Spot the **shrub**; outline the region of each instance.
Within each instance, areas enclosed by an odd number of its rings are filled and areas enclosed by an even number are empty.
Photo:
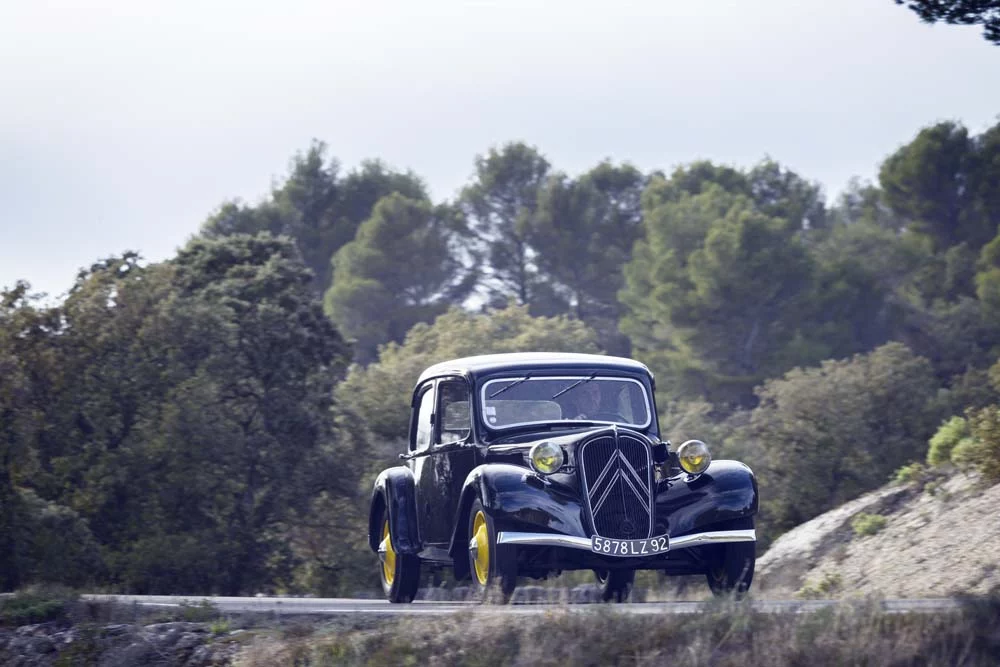
[[[920,483],[926,481],[928,474],[927,468],[921,462],[916,462],[903,466],[896,470],[893,476],[893,481],[902,484],[914,482]]]
[[[951,460],[959,467],[976,469],[990,483],[1000,482],[1000,406],[993,406],[969,413],[969,421],[971,436],[960,441],[952,451]]]
[[[855,535],[860,537],[874,535],[884,529],[887,524],[887,519],[883,516],[875,514],[862,513],[853,518],[851,525]]]
[[[952,453],[956,446],[964,439],[969,438],[969,426],[967,420],[958,416],[954,416],[939,427],[937,431],[931,439],[926,461],[933,466],[940,466],[951,461]]]
[[[67,590],[58,588],[31,588],[19,592],[10,597],[0,599],[0,626],[10,626],[15,627],[30,624],[40,623],[64,619],[69,606],[78,597]]]
[[[843,581],[841,575],[838,573],[827,572],[820,581],[814,584],[807,584],[796,593],[796,597],[807,599],[814,599],[829,598],[841,590]]]

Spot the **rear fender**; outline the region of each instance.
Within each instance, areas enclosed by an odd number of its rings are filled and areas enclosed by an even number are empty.
[[[417,519],[415,481],[412,473],[408,467],[400,466],[384,470],[376,479],[373,488],[369,517],[368,540],[370,548],[376,553],[382,538],[382,528],[380,518],[384,508],[387,508],[391,533],[393,537],[393,548],[398,554],[417,554],[422,550]]]

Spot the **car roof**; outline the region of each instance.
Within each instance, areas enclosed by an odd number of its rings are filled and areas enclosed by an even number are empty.
[[[422,372],[418,380],[418,385],[430,378],[444,375],[457,374],[473,377],[503,370],[523,370],[553,368],[572,369],[614,370],[643,373],[652,378],[652,374],[645,364],[629,358],[597,354],[542,352],[521,352],[473,356],[455,359],[434,364]]]

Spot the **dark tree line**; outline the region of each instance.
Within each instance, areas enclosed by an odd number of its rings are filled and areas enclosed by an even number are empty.
[[[606,161],[577,176],[559,172],[536,148],[517,142],[499,146],[476,158],[473,178],[453,201],[431,202],[420,178],[373,160],[345,174],[321,142],[293,158],[288,174],[261,203],[226,202],[205,222],[200,234],[169,261],[146,266],[133,252],[108,258],[81,272],[65,300],[55,305],[34,298],[24,282],[5,290],[0,301],[0,588],[47,580],[141,592],[251,592],[264,589],[347,593],[372,584],[371,556],[363,545],[365,497],[373,470],[392,461],[406,429],[407,392],[421,367],[443,358],[491,350],[562,349],[635,355],[658,375],[662,426],[676,440],[699,437],[758,468],[766,503],[763,525],[770,536],[885,481],[899,465],[922,458],[941,419],[1000,402],[989,372],[1000,352],[1000,124],[976,136],[954,122],[929,126],[882,162],[877,183],[855,182],[832,204],[817,184],[769,159],[744,170],[700,161],[660,174]],[[972,423],[984,434],[993,422],[978,413]]]

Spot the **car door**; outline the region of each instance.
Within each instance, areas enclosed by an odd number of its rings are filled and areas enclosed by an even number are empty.
[[[434,497],[436,490],[433,478],[433,470],[429,455],[434,431],[433,425],[435,404],[435,380],[430,380],[418,387],[414,394],[407,459],[408,464],[415,478],[417,512],[420,540],[426,544],[431,541],[430,536],[435,532],[430,525],[431,508],[435,502]]]
[[[468,475],[477,464],[477,451],[472,442],[472,421],[471,390],[467,381],[462,377],[439,379],[436,389],[436,414],[431,455],[433,462],[434,480],[437,488],[436,503],[432,508],[435,542],[446,544],[450,541],[463,485]]]

